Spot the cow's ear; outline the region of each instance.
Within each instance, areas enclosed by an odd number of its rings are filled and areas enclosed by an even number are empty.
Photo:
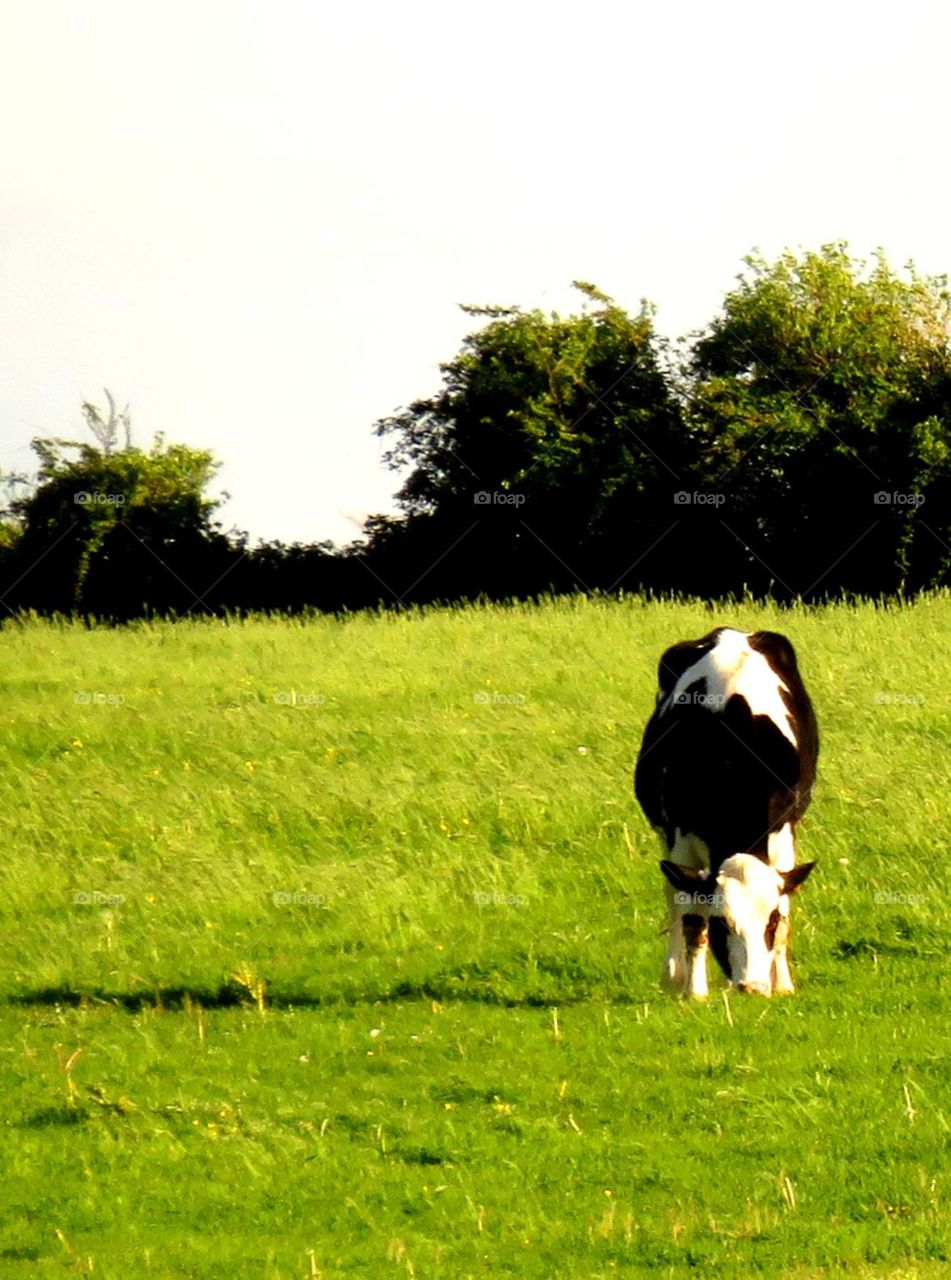
[[[706,871],[678,864],[668,860],[661,860],[660,867],[665,877],[674,888],[689,893],[694,891],[707,875]]]
[[[791,894],[797,891],[817,864],[813,862],[800,864],[783,874],[782,880],[783,884],[783,893]]]

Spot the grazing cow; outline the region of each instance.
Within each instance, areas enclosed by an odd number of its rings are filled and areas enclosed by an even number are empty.
[[[674,644],[660,658],[657,703],[645,731],[634,773],[635,795],[669,855],[660,864],[665,877],[671,928],[664,984],[699,998],[707,994],[706,953],[708,943],[725,975],[738,990],[768,995],[793,992],[786,952],[789,935],[789,896],[802,885],[815,863],[795,864],[795,827],[810,802],[819,747],[816,719],[799,674],[793,648],[786,636],[766,631],[747,633],[722,626],[701,639]]]

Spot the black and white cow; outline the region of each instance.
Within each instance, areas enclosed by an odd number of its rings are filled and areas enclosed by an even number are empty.
[[[810,802],[819,747],[816,719],[798,670],[794,648],[784,635],[766,631],[747,633],[722,626],[701,639],[674,644],[660,658],[657,703],[644,734],[634,773],[635,795],[669,856],[660,865],[665,876],[671,928],[664,984],[699,998],[707,994],[706,955],[708,943],[728,979],[738,990],[766,995],[793,992],[786,951],[789,934],[789,896],[802,885],[815,863],[795,864],[795,827]]]

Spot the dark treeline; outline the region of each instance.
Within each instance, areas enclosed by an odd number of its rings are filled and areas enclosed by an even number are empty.
[[[632,316],[593,286],[578,282],[581,310],[568,318],[499,307],[467,308],[478,323],[455,358],[444,365],[441,389],[375,425],[388,444],[387,461],[400,475],[399,515],[371,517],[362,540],[349,546],[260,544],[223,532],[206,491],[217,465],[209,453],[159,440],[147,452],[131,445],[128,416],[83,406],[96,444],[38,439],[39,475],[11,504],[0,527],[0,598],[8,611],[71,612],[111,619],[226,610],[334,610],[485,596],[498,599],[576,590],[681,592],[711,597],[748,592],[782,599],[907,593],[948,583],[951,564],[951,304],[944,279],[894,273],[880,255],[869,267],[839,244],[769,263],[754,254],[707,330],[673,346],[655,334],[651,306]]]

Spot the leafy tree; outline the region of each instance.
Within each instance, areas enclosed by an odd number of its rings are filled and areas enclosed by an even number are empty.
[[[125,618],[149,609],[186,611],[206,607],[201,598],[236,555],[212,519],[217,503],[204,493],[218,466],[209,452],[166,443],[159,435],[148,452],[130,445],[116,449],[114,402],[110,396],[110,417],[104,421],[92,405],[84,405],[85,416],[97,437],[98,445],[62,439],[35,439],[32,446],[40,462],[35,490],[8,505],[19,531],[5,565],[11,583],[5,595],[6,604],[45,610],[77,610]]]
[[[574,282],[584,300],[582,313],[565,317],[511,307],[463,307],[464,312],[489,322],[466,338],[458,356],[441,366],[444,384],[438,393],[378,422],[375,432],[394,441],[384,458],[393,469],[409,469],[397,497],[406,519],[377,521],[370,529],[370,561],[388,567],[403,583],[425,573],[427,594],[452,593],[453,576],[465,595],[478,591],[505,594],[587,584],[612,585],[646,542],[662,490],[665,515],[670,509],[671,484],[684,443],[679,414],[669,390],[648,304],[634,318],[591,284]],[[452,559],[434,577],[429,565],[452,546]],[[468,530],[475,532],[459,553],[454,542]]]
[[[697,457],[697,479],[705,490],[722,492],[724,505],[706,520],[708,546],[718,544],[729,576],[786,594],[849,590],[878,593],[946,581],[949,559],[948,501],[951,472],[951,361],[949,354],[951,302],[944,277],[921,277],[910,264],[903,277],[893,272],[880,252],[872,265],[852,259],[842,242],[798,256],[786,251],[772,264],[756,253],[745,259],[747,270],[724,302],[722,313],[694,344],[687,416]]]

